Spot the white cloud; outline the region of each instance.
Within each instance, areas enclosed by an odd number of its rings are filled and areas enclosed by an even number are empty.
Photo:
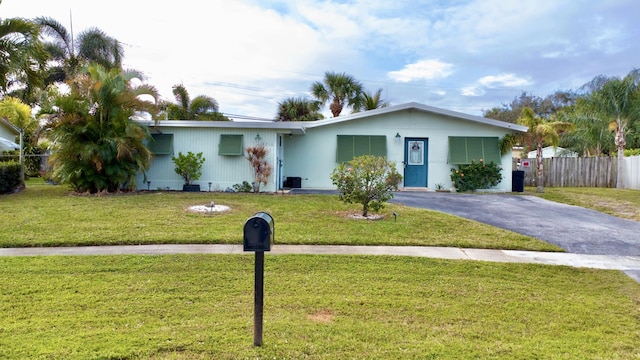
[[[409,82],[417,80],[430,80],[434,79],[445,78],[453,72],[452,67],[454,65],[442,62],[439,60],[431,59],[433,60],[422,60],[415,63],[406,65],[402,70],[388,72],[388,77],[399,82]]]
[[[476,85],[469,86],[461,88],[461,95],[466,96],[471,96],[476,97],[485,95],[488,89],[489,90],[501,87],[518,87],[527,86],[531,84],[530,80],[518,77],[513,74],[501,74],[497,75],[491,75],[482,77],[478,80]]]
[[[146,1],[112,0],[97,13],[93,2],[82,0],[3,0],[0,6],[2,18],[52,16],[68,28],[70,9],[73,14],[73,28],[77,33],[94,25],[125,44],[125,66],[143,71],[166,99],[172,99],[171,86],[182,82],[192,95],[206,95],[216,97],[223,112],[268,117],[275,115],[277,102],[289,96],[308,96],[311,82],[321,80],[325,71],[346,72],[364,83],[368,89],[384,88],[389,101],[395,104],[413,101],[472,112],[508,101],[524,89],[542,97],[554,89],[577,86],[599,74],[623,75],[637,65],[639,47],[632,41],[640,34],[637,24],[640,2],[635,0],[582,1],[526,0],[507,2],[500,0],[429,1],[395,0],[235,0],[185,1],[154,6]]]
[[[528,79],[520,78],[513,74],[500,74],[498,75],[491,75],[480,78],[478,81],[480,85],[488,87],[498,87],[502,86],[507,87],[511,87],[526,86],[532,84]]]
[[[470,87],[465,87],[461,89],[461,95],[466,96],[481,96],[485,94],[485,90],[481,88],[476,86],[468,86]]]

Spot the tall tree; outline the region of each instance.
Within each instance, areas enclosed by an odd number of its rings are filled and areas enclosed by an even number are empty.
[[[572,91],[557,90],[557,91],[543,98],[527,92],[523,92],[509,103],[483,111],[483,117],[512,123],[516,123],[521,114],[523,109],[528,107],[532,109],[536,115],[547,118],[561,109],[567,106],[574,104],[578,96]]]
[[[124,51],[120,42],[109,36],[101,30],[96,28],[90,28],[80,33],[77,38],[58,21],[50,17],[39,17],[34,20],[40,27],[43,33],[49,37],[45,45],[47,51],[56,63],[49,71],[48,83],[61,82],[78,74],[84,66],[91,62],[97,63],[107,69],[116,68],[121,68]]]
[[[618,174],[616,188],[623,188],[624,186],[622,174],[624,169],[624,151],[627,141],[626,136],[629,129],[640,120],[640,70],[634,69],[623,78],[615,77],[608,77],[601,75],[596,77],[585,86],[591,91],[586,97],[587,105],[592,111],[610,122],[610,127],[615,133],[614,139],[618,155],[617,170]]]
[[[219,107],[217,101],[212,97],[201,95],[191,99],[187,90],[181,83],[173,86],[172,91],[176,99],[176,103],[166,103],[166,117],[170,120],[212,120],[225,121],[230,120],[218,112]]]
[[[51,159],[54,178],[73,187],[75,191],[92,193],[104,191],[112,192],[135,186],[134,176],[148,168],[152,155],[144,143],[150,137],[147,128],[130,119],[137,112],[155,110],[155,103],[146,99],[150,97],[157,100],[157,93],[154,88],[145,84],[134,86],[131,80],[141,78],[140,73],[133,71],[124,71],[117,69],[107,69],[97,64],[89,66],[85,72],[81,73],[70,82],[71,93],[59,97],[56,104],[60,110],[54,121],[51,135],[55,148]]]
[[[291,97],[279,102],[278,107],[278,112],[276,117],[276,121],[313,121],[322,119],[323,115],[319,112],[321,103],[303,98],[299,98]]]
[[[537,171],[536,182],[537,192],[541,193],[544,192],[543,187],[543,155],[542,150],[544,145],[558,146],[560,139],[560,135],[564,132],[573,129],[573,124],[567,122],[553,121],[547,120],[535,114],[532,108],[525,107],[522,111],[521,115],[518,119],[518,123],[528,127],[528,132],[520,135],[521,137],[520,141],[525,144],[529,148],[536,148]]]
[[[353,106],[359,103],[363,88],[362,84],[353,77],[344,73],[326,72],[323,82],[314,82],[311,87],[311,92],[313,97],[320,101],[323,105],[330,101],[330,109],[334,117],[339,116],[345,106]]]
[[[581,156],[592,157],[597,157],[609,154],[615,151],[614,138],[611,131],[609,130],[608,125],[604,123],[600,117],[585,113],[574,113],[566,116],[566,120],[574,124],[575,130],[563,137],[560,146],[567,149],[574,151]]]
[[[558,118],[573,123],[576,128],[563,136],[560,145],[577,153],[581,156],[593,156],[597,157],[605,155],[609,155],[615,152],[614,137],[608,121],[590,109],[585,97],[580,97],[574,105],[566,107],[557,114]]]
[[[383,89],[379,88],[375,93],[366,92],[362,92],[361,97],[359,98],[354,106],[354,112],[373,110],[380,108],[384,108],[390,105],[381,98]]]
[[[45,67],[47,56],[38,37],[38,27],[33,23],[23,19],[14,18],[0,20],[0,94],[10,94],[28,102],[33,94],[35,89],[43,85],[43,72]]]

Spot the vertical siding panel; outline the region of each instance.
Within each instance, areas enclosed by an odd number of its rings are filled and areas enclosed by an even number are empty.
[[[202,152],[205,158],[202,175],[195,183],[200,185],[202,191],[207,191],[211,182],[211,191],[222,191],[244,181],[251,183],[254,179],[249,162],[242,156],[226,156],[218,155],[218,146],[221,134],[243,134],[243,149],[256,143],[255,137],[258,133],[269,150],[267,158],[272,167],[272,172],[269,183],[266,187],[262,186],[260,190],[269,191],[275,191],[276,175],[275,161],[276,157],[276,130],[262,129],[207,128],[163,127],[162,132],[166,134],[174,134],[174,141],[173,146],[174,154],[191,152],[196,153]],[[164,189],[168,187],[173,190],[182,190],[183,179],[175,173],[171,155],[159,155],[153,159],[147,178],[151,182],[150,189]],[[146,190],[147,186],[143,181],[142,177],[138,177],[138,188]]]

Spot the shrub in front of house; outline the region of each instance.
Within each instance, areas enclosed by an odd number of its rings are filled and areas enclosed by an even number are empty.
[[[487,163],[486,164],[481,158],[479,162],[472,160],[471,164],[463,165],[459,165],[457,169],[452,167],[451,172],[451,179],[457,191],[462,192],[471,191],[475,191],[478,189],[488,189],[499,184],[502,180],[501,168],[493,162]]]
[[[202,152],[195,154],[190,151],[185,154],[179,152],[177,157],[172,156],[172,160],[175,165],[175,172],[183,178],[185,185],[190,185],[192,181],[198,180],[202,174],[202,167],[205,160]]]
[[[253,170],[254,176],[253,188],[254,192],[259,192],[260,184],[267,185],[271,172],[271,166],[266,159],[268,152],[267,147],[263,144],[256,144],[258,145],[247,147],[245,150],[247,154],[246,158],[249,162]]]
[[[0,194],[5,193],[11,192],[19,186],[20,186],[20,178],[21,166],[19,163],[11,161],[12,162],[0,162]]]
[[[362,204],[363,208],[362,215],[366,217],[369,209],[377,211],[383,208],[385,202],[393,197],[392,191],[397,190],[402,177],[397,171],[393,162],[389,162],[383,157],[379,157],[368,155],[364,155],[356,158],[346,163],[342,163],[332,172],[331,177],[332,182],[338,189],[340,193],[339,198],[346,203],[351,203]]]
[[[249,192],[253,191],[253,187],[246,181],[242,181],[244,182],[241,184],[234,184],[233,187],[234,191],[239,192]]]

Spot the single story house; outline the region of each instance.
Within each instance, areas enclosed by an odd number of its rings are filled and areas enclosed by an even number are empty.
[[[20,149],[20,144],[15,143],[14,139],[20,134],[20,130],[4,118],[0,118],[0,153],[3,151],[16,150]]]
[[[566,157],[578,157],[578,154],[576,152],[560,147],[547,146],[542,149],[543,158]],[[528,152],[527,156],[531,159],[535,159],[537,155],[536,156],[537,151],[533,150]]]
[[[323,189],[335,189],[329,175],[338,164],[364,154],[383,156],[395,163],[403,178],[400,188],[414,188],[433,189],[439,184],[451,189],[450,169],[460,164],[467,164],[474,160],[493,161],[502,165],[503,180],[492,191],[511,192],[512,153],[500,155],[499,140],[507,134],[526,132],[527,128],[523,126],[480,117],[415,103],[407,103],[399,105],[311,122],[265,122],[159,121],[157,125],[150,121],[141,122],[150,127],[154,141],[149,145],[155,156],[147,173],[147,183],[141,175],[137,179],[137,188],[142,189],[182,189],[183,181],[175,172],[171,157],[181,152],[203,153],[205,160],[202,177],[197,181],[202,191],[222,191],[244,181],[251,183],[253,179],[252,169],[244,156],[244,149],[257,143],[263,143],[269,151],[267,159],[273,169],[267,186],[262,186],[261,191],[273,192],[285,187]]]

